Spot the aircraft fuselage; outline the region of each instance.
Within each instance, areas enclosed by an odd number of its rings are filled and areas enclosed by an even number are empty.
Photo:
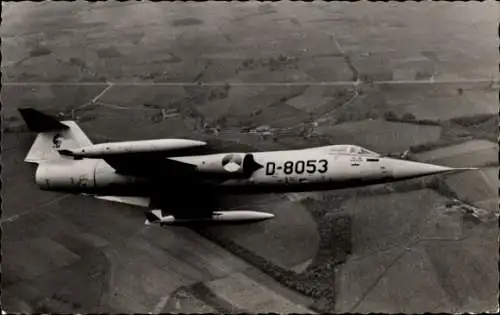
[[[245,153],[227,153],[174,157],[168,159],[196,166],[196,183],[187,181],[181,176],[170,176],[166,174],[159,178],[154,178],[127,176],[116,173],[114,169],[102,159],[89,159],[75,160],[68,158],[64,162],[48,163],[39,166],[36,175],[36,180],[41,189],[65,191],[73,191],[78,193],[136,195],[148,192],[152,187],[159,184],[166,189],[189,185],[203,185],[229,193],[251,193],[301,191],[335,189],[389,182],[450,171],[454,169],[445,167],[384,157],[373,153],[363,154],[356,152],[339,153],[330,151],[328,147],[297,150]]]

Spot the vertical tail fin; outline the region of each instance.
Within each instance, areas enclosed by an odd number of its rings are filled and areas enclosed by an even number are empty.
[[[52,161],[70,158],[62,156],[57,151],[61,149],[74,149],[93,144],[81,129],[74,121],[60,121],[53,117],[40,112],[31,108],[21,108],[19,111],[28,128],[32,131],[37,132],[38,134],[30,150],[25,158],[25,162],[38,163],[45,161]]]

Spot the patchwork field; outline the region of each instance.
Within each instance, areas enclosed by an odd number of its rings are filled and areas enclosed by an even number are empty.
[[[449,177],[446,181],[447,185],[466,201],[471,203],[479,207],[498,213],[499,202],[498,199],[498,177],[500,169],[499,167],[488,167],[469,174],[457,174]],[[467,186],[463,184],[467,182]]]
[[[496,36],[496,2],[476,3],[296,3],[115,3],[2,3],[2,141],[3,261],[2,304],[7,312],[90,312],[275,313],[348,312],[370,313],[477,312],[498,310],[498,277],[498,169],[496,135],[498,72]],[[383,154],[400,153],[412,147],[411,158],[451,166],[479,166],[482,170],[436,178],[431,186],[416,182],[362,189],[239,198],[228,196],[222,206],[234,209],[261,209],[277,214],[274,220],[253,225],[195,230],[179,227],[164,229],[143,226],[143,209],[76,196],[40,191],[34,184],[35,166],[22,162],[34,138],[26,129],[16,109],[28,106],[78,122],[94,142],[177,137],[210,140],[229,151],[297,148],[329,144],[357,144]],[[472,211],[460,200],[479,208]]]
[[[480,115],[483,114],[498,114],[498,89],[489,83],[470,83],[468,84],[450,84],[444,85],[439,88],[429,88],[421,86],[415,86],[397,89],[388,86],[381,89],[387,104],[386,111],[391,111],[399,115],[411,114],[417,119],[438,120],[446,120],[459,117]]]
[[[416,155],[418,160],[430,163],[443,164],[453,167],[467,167],[478,166],[476,167],[498,164],[498,144],[483,140],[472,140],[463,143],[424,152]]]
[[[472,140],[466,142],[425,152],[420,154],[416,154],[416,158],[422,161],[455,167],[480,167],[478,171],[452,175],[446,178],[445,182],[453,191],[465,201],[469,202],[478,207],[483,208],[498,213],[499,202],[498,197],[498,184],[499,168],[494,165],[498,165],[498,144],[483,140]]]
[[[350,143],[362,146],[380,153],[385,154],[393,152],[401,152],[406,150],[411,146],[422,144],[436,142],[440,137],[441,127],[437,126],[426,126],[394,122],[388,122],[381,120],[363,120],[365,121],[352,122],[331,126],[325,125],[317,128],[317,132],[322,135],[326,135],[330,138],[334,139],[333,143],[341,143],[345,144]]]
[[[456,311],[459,303],[459,308],[470,310],[492,307],[498,275],[487,256],[476,256],[472,253],[490,248],[493,253],[497,244],[494,236],[496,229],[494,220],[486,224],[479,221],[471,225],[467,223],[467,217],[464,213],[444,206],[447,199],[430,190],[420,190],[399,194],[353,199],[345,204],[345,208],[353,217],[352,233],[353,252],[344,264],[337,269],[339,298],[336,308],[336,312],[347,312],[366,313],[375,308],[388,313],[424,312],[429,310],[444,313]],[[480,272],[474,279],[456,275],[452,270],[463,270],[463,268],[477,268]],[[396,225],[397,233],[393,232]]]

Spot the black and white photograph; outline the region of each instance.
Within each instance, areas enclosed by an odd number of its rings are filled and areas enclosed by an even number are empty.
[[[1,46],[1,201],[1,297],[2,313],[112,314],[207,313],[238,314],[404,313],[498,313],[499,309],[499,89],[500,5],[493,1],[75,1],[2,1]]]

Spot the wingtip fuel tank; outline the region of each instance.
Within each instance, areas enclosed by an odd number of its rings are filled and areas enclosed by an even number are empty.
[[[216,211],[205,217],[194,218],[185,218],[168,215],[164,216],[161,214],[161,210],[153,210],[145,213],[146,217],[145,225],[157,224],[162,225],[177,225],[203,223],[232,223],[230,224],[239,223],[246,223],[263,221],[274,218],[274,214],[266,212],[237,210],[231,211]]]
[[[92,158],[131,153],[142,153],[165,152],[177,150],[189,149],[198,147],[205,146],[207,142],[187,139],[156,139],[152,140],[130,141],[102,143],[69,150],[67,149],[63,150],[59,150],[59,154],[83,158]]]

